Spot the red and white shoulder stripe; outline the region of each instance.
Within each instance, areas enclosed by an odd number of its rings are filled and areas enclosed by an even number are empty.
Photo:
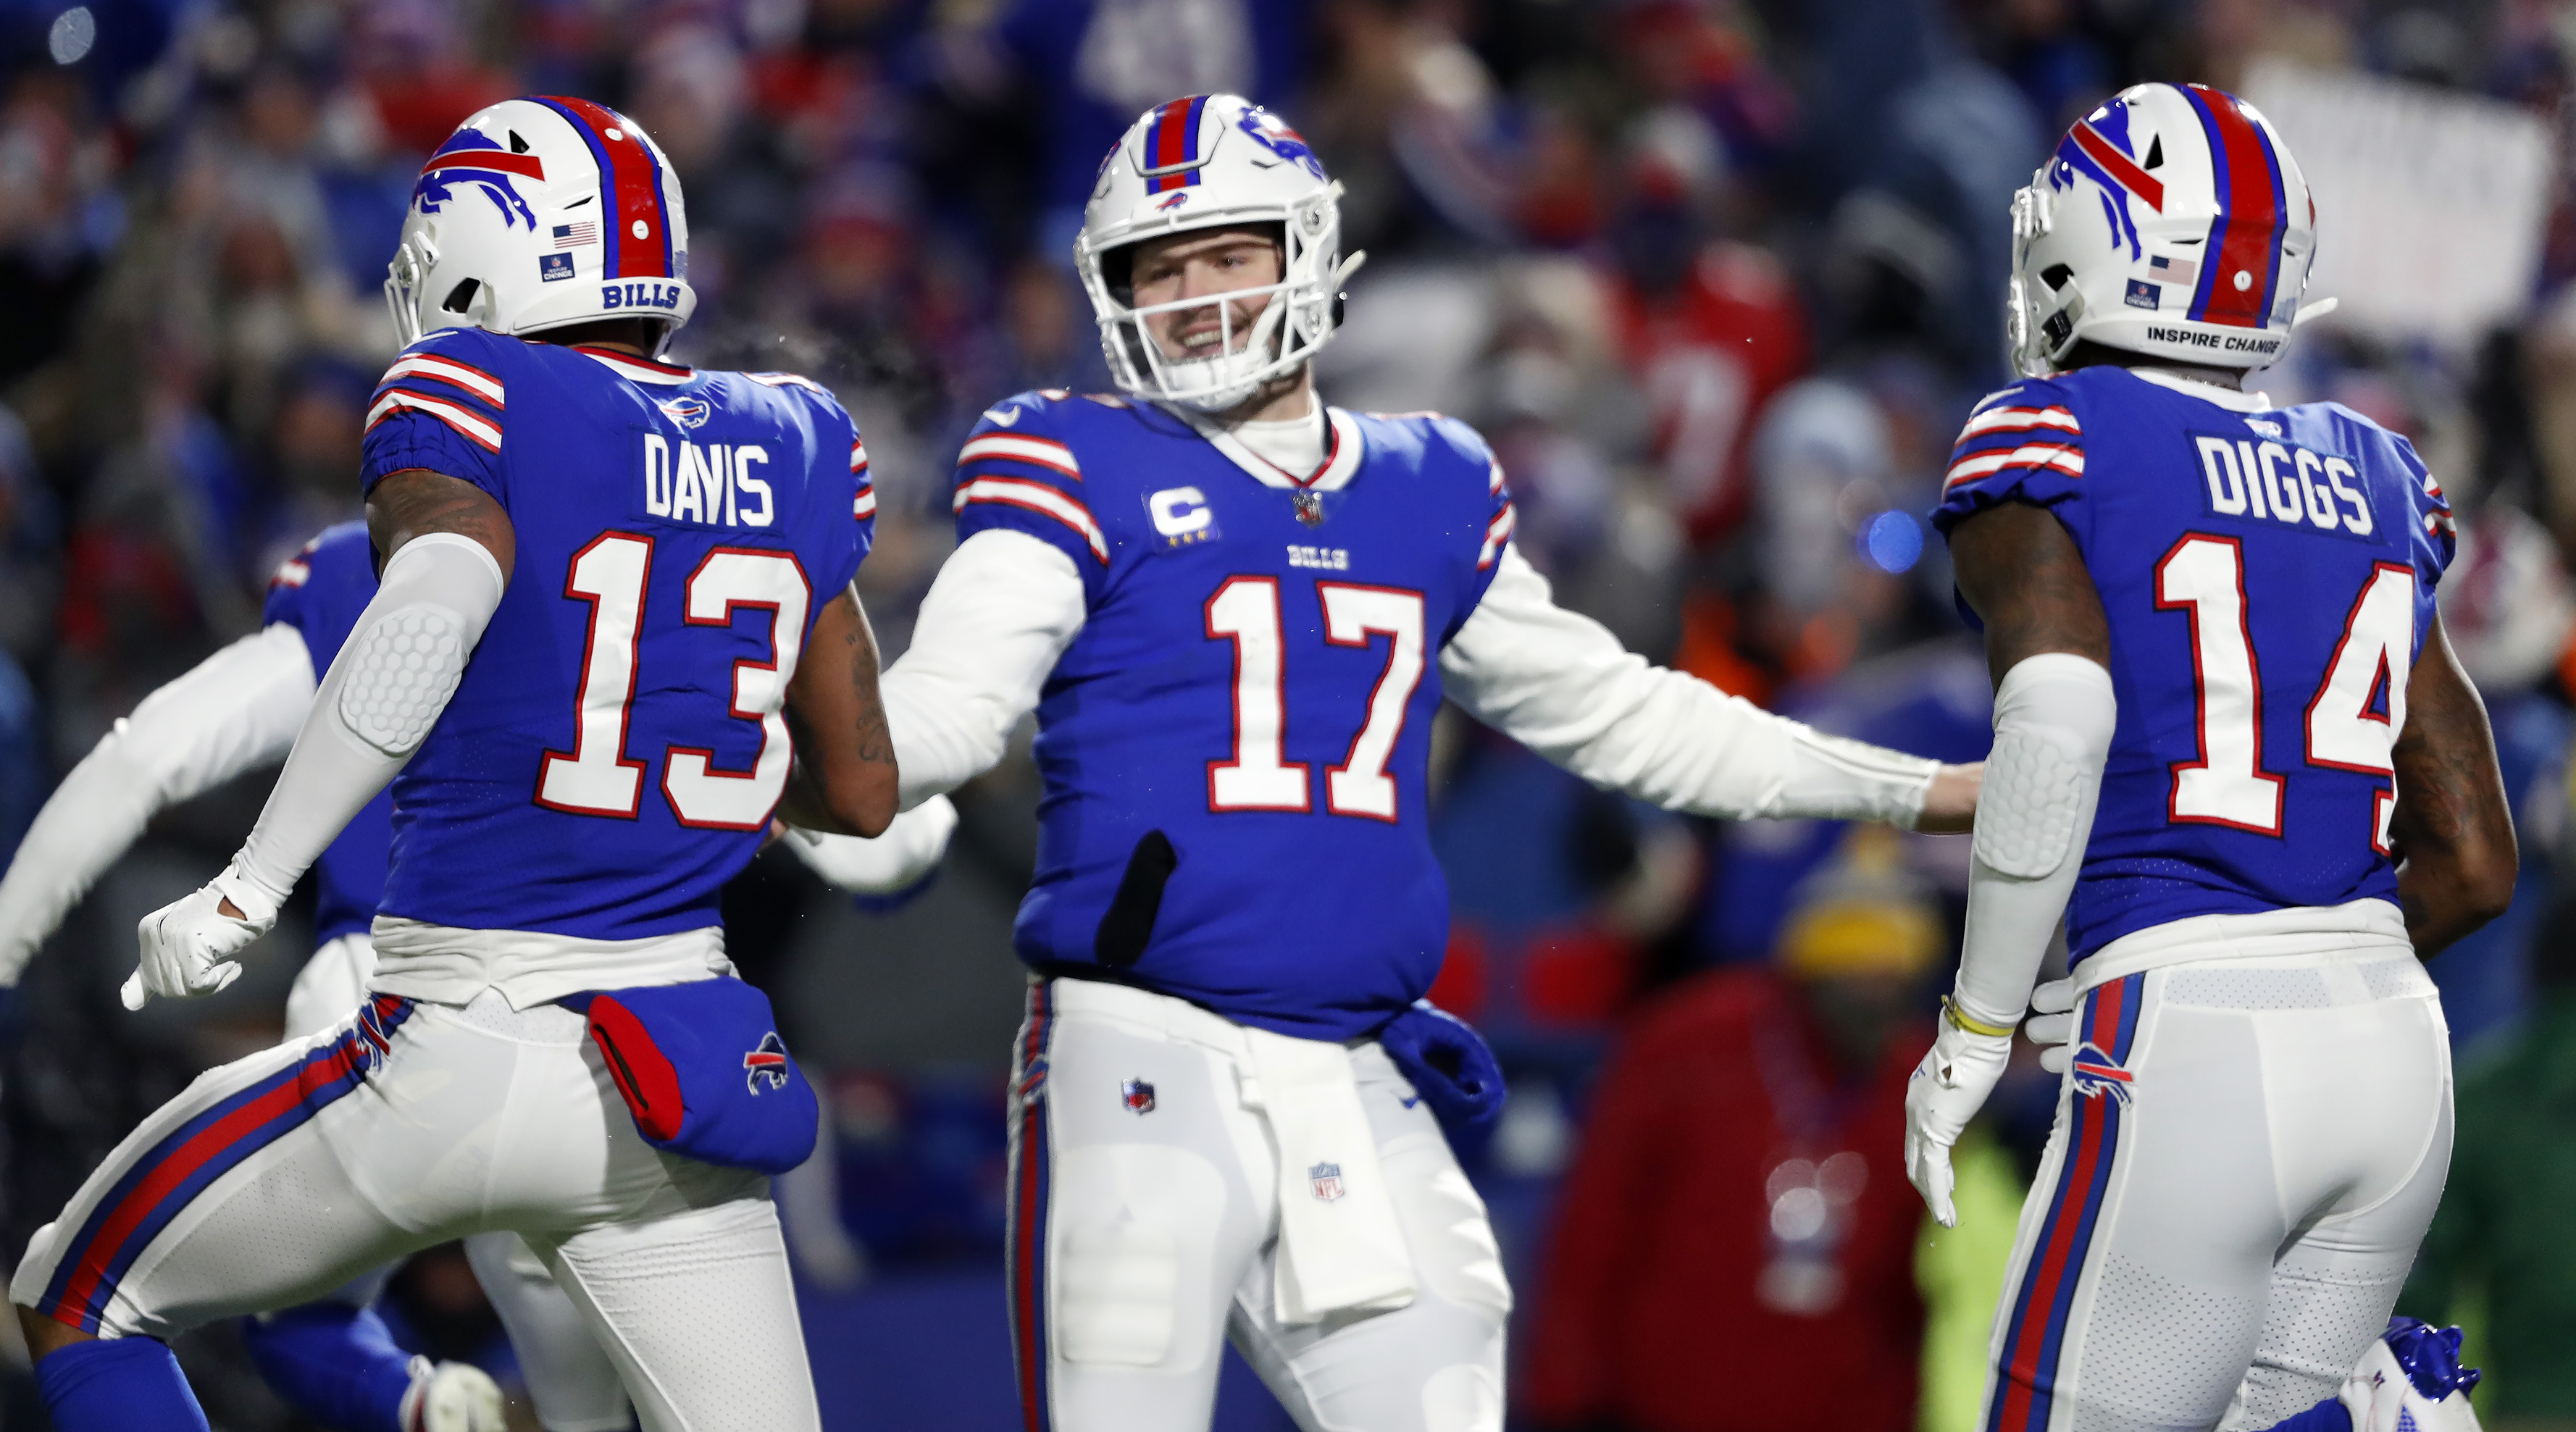
[[[421,353],[400,357],[389,367],[379,385],[402,379],[424,380],[444,383],[469,393],[497,409],[505,408],[505,386],[498,377],[478,367],[441,354]]]
[[[2072,443],[2030,442],[2017,447],[1991,449],[1957,459],[1945,474],[1944,490],[1963,482],[1973,481],[2006,469],[2017,468],[2050,469],[2080,478],[2084,470],[2084,453]]]
[[[854,501],[854,518],[868,518],[874,516],[877,509],[877,502],[869,475],[869,463],[862,438],[854,437],[851,450],[850,471],[860,481]]]
[[[311,575],[311,566],[301,555],[283,563],[272,576],[269,587],[301,588],[309,582]]]
[[[980,460],[1008,460],[1045,468],[1077,481],[1081,480],[1080,466],[1070,448],[1061,442],[1035,436],[993,431],[973,438],[961,447],[958,462],[961,467]]]
[[[1107,565],[1109,558],[1104,535],[1085,504],[1055,487],[1032,480],[982,476],[963,483],[956,490],[952,509],[961,512],[974,503],[993,503],[1017,507],[1050,517],[1079,533],[1098,562]]]
[[[2080,436],[2080,425],[2070,410],[2062,405],[2007,405],[1984,410],[1971,417],[1959,436],[1961,441],[1992,434],[2049,430]]]
[[[829,397],[834,396],[829,388],[799,374],[778,372],[744,373],[749,380],[773,387],[798,387]]]
[[[439,420],[462,436],[489,452],[497,454],[502,441],[500,427],[460,404],[401,388],[389,388],[382,391],[367,415],[367,432],[402,410],[417,411]]]
[[[1479,570],[1493,567],[1516,527],[1516,508],[1507,501],[1502,510],[1489,522],[1480,551],[1477,566]]]

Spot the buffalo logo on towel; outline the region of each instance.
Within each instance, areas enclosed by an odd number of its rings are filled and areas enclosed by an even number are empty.
[[[1154,1087],[1149,1081],[1130,1079],[1122,1083],[1121,1089],[1124,1108],[1140,1116],[1152,1112],[1156,1106],[1156,1096]]]
[[[1314,1195],[1320,1201],[1329,1202],[1337,1200],[1346,1192],[1342,1179],[1342,1172],[1338,1163],[1320,1162],[1311,1166],[1308,1172]]]
[[[789,1082],[789,1060],[781,1039],[774,1030],[764,1034],[759,1044],[743,1056],[748,1091],[756,1097],[764,1084],[773,1091],[785,1089]]]

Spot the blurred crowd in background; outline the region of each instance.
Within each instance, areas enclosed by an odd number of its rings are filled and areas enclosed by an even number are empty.
[[[1241,91],[1287,116],[1342,182],[1345,243],[1370,253],[1320,377],[1339,406],[1456,413],[1486,432],[1510,476],[1527,556],[1633,649],[1830,728],[1950,760],[1985,751],[1988,677],[1924,518],[1968,406],[1999,384],[2008,202],[2073,118],[2128,82],[2198,79],[2269,106],[2319,191],[2321,243],[2353,285],[2259,385],[2278,403],[2332,398],[2414,438],[2462,511],[2462,553],[2441,591],[2450,637],[2489,702],[2523,837],[2524,886],[2509,917],[2435,961],[2460,1060],[2461,1144],[2451,1199],[2401,1312],[2470,1323],[2488,1362],[2488,1425],[2576,1426],[2576,897],[2566,756],[2576,675],[2576,193],[2566,161],[2576,5],[2557,0],[416,0],[0,0],[0,850],[13,843],[56,778],[145,694],[256,625],[266,576],[320,527],[353,516],[364,404],[395,343],[378,291],[422,158],[468,112],[516,92],[572,92],[620,107],[659,140],[686,187],[698,310],[675,361],[803,372],[837,391],[865,429],[880,498],[877,546],[859,580],[891,655],[947,548],[949,464],[978,411],[1014,390],[1108,385],[1069,249],[1100,155],[1144,108],[1184,92]],[[1513,1076],[1507,1114],[1461,1149],[1494,1210],[1516,1286],[1514,1423],[1539,1428],[1966,1428],[2017,1203],[2053,1112],[2055,1080],[2024,1067],[1962,1156],[1962,1229],[1930,1239],[1898,1160],[1902,1089],[1956,950],[1964,842],[1679,819],[1598,794],[1450,711],[1436,741],[1437,828],[1457,924],[1435,999],[1484,1028]],[[786,1201],[835,1426],[1001,1426],[1001,1087],[1019,1002],[1008,920],[1033,856],[1035,776],[1022,756],[963,793],[956,850],[926,891],[856,906],[768,854],[727,900],[735,957],[782,998],[798,1052],[829,1074],[836,1147]],[[117,1012],[135,917],[201,882],[256,815],[264,774],[170,812],[38,960],[8,1009],[0,1241],[14,1254],[123,1131],[197,1070],[266,1043],[307,940],[290,917],[240,986],[200,1006]],[[949,1392],[890,1390],[826,1369],[835,1304],[948,1280],[965,1323],[880,1318],[881,1335],[992,1347],[872,1363],[962,1369]],[[436,1351],[505,1357],[460,1260],[430,1257],[395,1289],[405,1335]],[[214,1332],[188,1354],[220,1427],[292,1427]],[[2397,224],[2337,223],[2339,177],[2359,172],[2384,212],[2455,223],[2457,243],[2401,245]],[[2354,158],[2341,115],[2376,118],[2412,140]],[[1276,1413],[1229,1400],[1230,1425],[1277,1426]]]

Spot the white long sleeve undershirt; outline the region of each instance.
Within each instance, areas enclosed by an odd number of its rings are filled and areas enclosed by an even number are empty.
[[[1593,783],[1671,809],[1724,818],[1807,817],[1880,820],[1912,825],[1938,763],[1823,734],[1628,652],[1597,622],[1554,605],[1546,579],[1508,546],[1488,593],[1440,657],[1444,691],[1472,716]],[[1026,534],[990,528],[971,537],[949,557],[923,603],[911,647],[881,681],[908,808],[998,764],[1013,726],[1035,706],[1045,679],[1083,624],[1087,610],[1081,576],[1061,550]]]
[[[24,962],[159,812],[242,773],[284,758],[310,708],[317,684],[307,645],[296,627],[281,622],[233,643],[148,697],[81,761],[47,800],[0,883],[0,984],[13,983]]]
[[[128,851],[156,814],[242,774],[284,760],[312,708],[318,684],[307,645],[296,626],[280,622],[226,646],[140,703],[69,773],[45,803],[0,881],[0,986],[12,985],[26,962],[110,867]],[[944,800],[905,814],[877,839],[798,833],[793,852],[835,887],[868,894],[899,890],[919,880],[943,855],[957,816]]]

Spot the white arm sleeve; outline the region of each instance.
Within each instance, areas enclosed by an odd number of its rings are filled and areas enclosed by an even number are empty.
[[[71,771],[39,812],[0,884],[0,985],[13,984],[21,967],[103,872],[127,850],[156,812],[285,755],[312,701],[316,683],[306,645],[297,628],[280,622],[220,650],[189,672],[151,694]]]
[[[1802,723],[1768,713],[1689,674],[1656,667],[1626,649],[1599,623],[1554,605],[1546,579],[1509,546],[1482,602],[1441,654],[1444,688],[1470,715],[1591,782],[1669,809],[1725,818],[1796,817],[1878,820],[1911,827],[1939,763],[1815,731]]]
[[[921,606],[910,647],[879,682],[900,772],[900,806],[907,810],[997,765],[1018,720],[1036,707],[1044,681],[1087,618],[1087,601],[1081,577],[1063,551],[1039,539],[1010,530],[988,529],[971,536],[946,560]]]
[[[888,828],[874,839],[789,828],[788,847],[806,867],[837,889],[864,894],[882,894],[904,890],[927,875],[943,857],[958,820],[955,808],[944,796],[933,796],[914,809],[898,814]]]
[[[2045,653],[2016,663],[1997,687],[1994,715],[1995,743],[1987,759],[1977,818],[1965,932],[1954,1000],[1961,1013],[1990,1027],[2011,1027],[2025,1011],[2042,960],[2073,888],[2090,831],[2116,719],[2116,699],[2110,675],[2098,663],[2069,653]]]
[[[470,536],[433,532],[408,541],[385,566],[379,590],[353,626],[353,634],[324,677],[263,811],[228,873],[271,903],[267,912],[247,910],[254,919],[268,917],[344,825],[402,769],[443,710],[505,589],[506,581],[493,555]]]

